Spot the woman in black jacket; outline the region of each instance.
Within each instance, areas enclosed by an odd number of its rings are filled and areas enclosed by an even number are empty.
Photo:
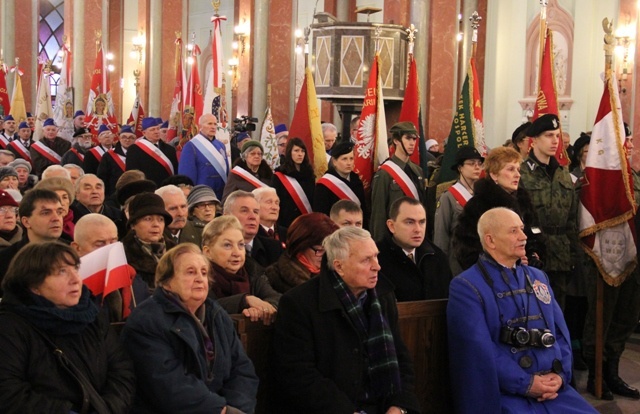
[[[127,413],[130,407],[135,387],[135,380],[132,363],[124,352],[116,336],[92,300],[90,292],[83,284],[78,272],[79,257],[71,247],[54,241],[40,244],[29,244],[17,254],[3,281],[4,296],[0,308],[0,347],[5,355],[0,360],[0,412],[7,413]]]

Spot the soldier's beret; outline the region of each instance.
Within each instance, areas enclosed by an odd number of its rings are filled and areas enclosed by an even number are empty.
[[[53,119],[51,118],[47,118],[44,122],[43,127],[50,126],[56,126]]]
[[[518,144],[524,137],[529,136],[529,128],[530,128],[532,124],[531,122],[527,122],[517,127],[512,134],[512,138],[511,139],[514,144]],[[525,134],[521,136],[522,132],[523,133]]]
[[[406,134],[412,134],[417,135],[418,133],[413,123],[408,121],[403,121],[405,122],[399,122],[393,125],[390,130],[393,133],[397,133],[401,135]]]
[[[157,126],[156,119],[151,117],[147,117],[142,119],[142,129],[143,131],[151,127]]]
[[[120,134],[128,133],[133,134],[134,132],[131,127],[132,126],[126,125],[124,125],[121,127]]]
[[[331,150],[331,157],[335,158],[336,159],[343,155],[347,154],[353,151],[354,144],[349,140],[345,140],[347,141],[341,141],[334,145]]]
[[[560,123],[559,119],[556,115],[552,114],[546,114],[541,116],[533,122],[528,132],[528,136],[533,138],[537,137],[546,131],[555,130],[560,128]]]
[[[30,128],[30,127],[27,122],[24,121],[20,123],[18,129],[29,128]]]
[[[101,124],[98,130],[98,135],[99,135],[105,132],[110,132],[110,130],[108,126],[104,124]]]
[[[7,115],[4,119],[4,121],[14,121],[14,119],[12,115],[11,114]]]

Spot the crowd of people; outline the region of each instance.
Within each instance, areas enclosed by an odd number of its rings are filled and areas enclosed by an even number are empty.
[[[42,140],[32,141],[30,124],[4,117],[0,154],[0,347],[15,357],[0,362],[0,412],[122,413],[127,412],[180,412],[253,413],[259,379],[235,331],[230,313],[273,327],[269,364],[270,412],[401,414],[422,412],[414,388],[413,366],[398,329],[397,302],[449,299],[447,312],[452,386],[456,412],[522,412],[540,405],[550,412],[595,412],[573,388],[573,369],[589,369],[588,390],[595,393],[594,286],[598,271],[579,247],[577,234],[579,190],[590,137],[585,133],[574,143],[572,172],[554,157],[561,136],[559,118],[548,114],[517,128],[508,145],[492,149],[485,157],[470,145],[458,148],[453,167],[459,178],[430,193],[442,156],[437,140],[429,140],[430,169],[424,170],[409,159],[420,146],[415,124],[400,121],[390,128],[391,155],[374,174],[369,194],[354,168],[354,137],[341,137],[330,122],[322,125],[329,169],[323,177],[316,177],[303,139],[289,136],[285,125],[276,126],[280,165],[273,170],[265,160],[263,144],[241,133],[232,152],[216,136],[218,119],[209,113],[199,117],[197,132],[166,142],[167,124],[156,118],[143,118],[141,138],[126,124],[116,137],[106,126],[92,137],[81,110],[75,113],[73,142],[60,137],[53,119],[44,121]],[[617,375],[620,356],[640,317],[640,270],[621,285],[607,288],[603,398],[613,399],[613,393],[640,400],[640,393]],[[78,274],[83,257],[120,240],[132,273],[131,287],[95,297]],[[633,173],[636,195],[640,199],[640,176]],[[626,147],[633,146],[629,130]]]

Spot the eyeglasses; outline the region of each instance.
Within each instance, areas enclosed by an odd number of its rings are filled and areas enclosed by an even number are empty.
[[[322,247],[310,247],[314,252],[316,257],[320,257],[324,254],[326,250]]]
[[[204,203],[200,203],[195,206],[197,208],[215,208],[216,206],[216,204],[212,202],[202,202]]]
[[[9,213],[10,212],[14,213],[16,216],[18,213],[18,207],[7,206],[3,206],[1,207],[0,208],[0,215],[5,215]]]
[[[465,166],[481,166],[483,165],[483,161],[481,160],[468,160],[464,161],[464,163]]]

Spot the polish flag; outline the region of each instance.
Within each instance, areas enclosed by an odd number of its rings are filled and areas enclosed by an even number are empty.
[[[634,223],[635,207],[634,201],[633,180],[624,147],[625,136],[619,96],[614,74],[609,68],[605,74],[605,87],[591,137],[591,142],[587,158],[580,197],[579,214],[580,219],[579,230],[584,249],[593,259],[605,282],[612,286],[619,286],[633,271],[637,265],[636,252],[636,239]]]
[[[92,292],[96,296],[100,294],[104,297],[110,293],[122,288],[130,288],[135,271],[132,267],[128,265],[122,242],[117,242],[98,249],[81,258],[79,273],[84,283]]]

